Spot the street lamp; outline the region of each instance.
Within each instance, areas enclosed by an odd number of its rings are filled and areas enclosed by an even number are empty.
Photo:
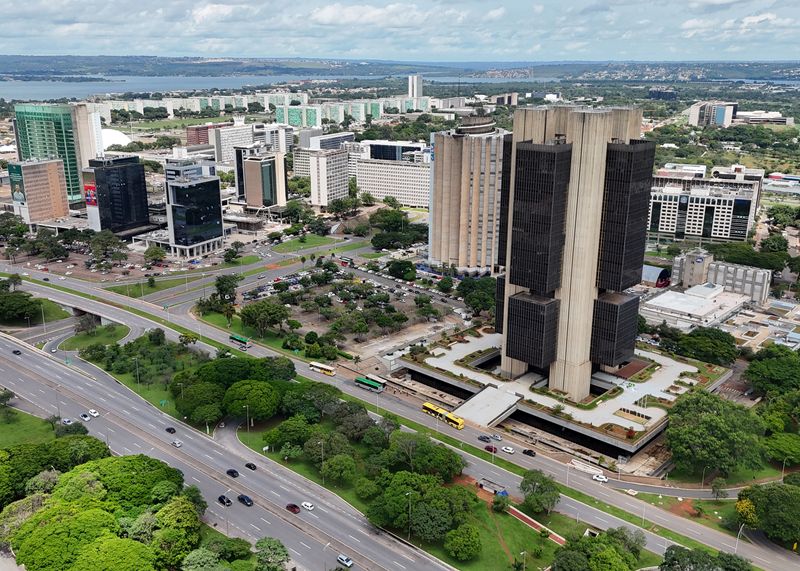
[[[785,458],[783,461],[781,476],[781,482],[785,481],[784,480],[785,468],[786,463],[788,460],[788,458]]]
[[[183,401],[184,396],[183,387],[184,384],[181,382],[178,383],[178,384],[181,390],[181,398]]]
[[[249,404],[242,405],[244,406],[242,407],[246,409],[246,417],[247,431],[249,434],[250,430],[249,409]]]
[[[566,481],[566,486],[569,487],[569,479],[571,464],[567,464]]]
[[[743,523],[742,523],[737,534],[735,546],[734,550],[734,554],[736,554],[737,553],[740,536],[742,532],[743,528],[745,524]]]
[[[412,507],[410,493],[411,495],[411,492],[407,492],[404,494],[408,497],[409,501],[408,530],[408,540],[410,543],[411,527],[411,513]]]
[[[46,320],[44,310],[44,306],[43,303],[40,307],[42,315],[42,319],[45,338],[47,335]]]
[[[135,362],[136,366],[137,389],[140,389],[140,378],[138,361],[138,357],[134,357]]]
[[[704,485],[705,483],[705,472],[708,467],[709,466],[705,466],[703,469],[701,480],[701,490]]]
[[[523,571],[526,571],[526,565],[527,551],[524,551],[520,553],[521,558],[522,556],[523,567]]]
[[[321,458],[322,456],[321,464],[321,468],[320,470],[322,478],[323,486],[324,488],[325,484],[324,472],[322,469],[322,464],[324,464],[324,441],[319,441],[318,443],[320,444],[321,448]]]

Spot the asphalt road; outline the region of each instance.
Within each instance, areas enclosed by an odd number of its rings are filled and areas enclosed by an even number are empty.
[[[158,458],[183,471],[187,485],[198,485],[209,504],[208,522],[221,530],[253,541],[264,536],[276,537],[286,545],[295,561],[305,569],[326,569],[334,567],[337,553],[346,553],[356,562],[357,568],[394,570],[415,569],[443,570],[447,566],[373,528],[359,512],[333,494],[242,446],[232,449],[180,423],[141,400],[138,396],[101,371],[93,370],[93,378],[63,365],[61,361],[6,336],[0,336],[0,352],[5,386],[46,413],[77,420],[80,413],[94,407],[102,415],[86,424],[91,434],[107,442],[116,454],[145,454]],[[316,509],[295,515],[284,509],[287,503],[299,503],[311,500]],[[236,502],[236,497],[240,492],[248,495],[256,502],[252,508]],[[226,494],[235,503],[227,508],[216,502],[219,494]],[[224,473],[229,468],[238,469],[240,476],[232,479]],[[251,471],[243,466],[248,461],[255,462],[259,469]],[[171,435],[164,430],[168,426],[177,427],[177,434]],[[183,443],[179,449],[170,444],[177,438]],[[22,355],[12,355],[14,349],[22,350]]]
[[[610,489],[615,485],[625,489],[636,487],[626,482],[602,486],[594,482],[587,476],[543,455],[532,458],[516,455],[511,460],[522,466],[540,469],[554,476],[557,481],[590,494],[602,503],[614,506],[636,515],[644,513],[647,519],[662,527],[690,537],[719,550],[734,552],[735,538],[664,510],[650,506],[644,502]],[[228,344],[228,337],[224,332],[196,320],[188,314],[189,303],[172,309],[169,314],[160,307],[144,301],[119,296],[127,304],[172,321],[194,331],[202,332],[203,337]],[[758,545],[739,542],[738,553],[750,559],[761,568],[777,571],[800,568],[800,557],[774,545]],[[35,284],[25,283],[24,289],[44,294],[55,301],[69,305],[76,300],[81,300],[113,320],[124,323],[136,316],[124,310]],[[382,407],[403,417],[408,418],[434,428],[435,420],[409,404],[384,395],[379,397]],[[298,373],[315,380],[337,384],[343,391],[365,398],[364,392],[342,378],[332,378],[312,372],[304,361],[295,361]],[[616,523],[603,524],[603,520],[612,521],[608,514],[582,503],[564,500],[567,514],[570,506],[583,518],[592,512],[594,520],[585,519],[602,529],[616,526]],[[478,444],[477,437],[481,432],[472,428],[456,431],[448,426],[439,426],[441,431],[447,430],[454,437],[472,444]],[[93,294],[98,294],[93,285],[76,280],[59,281],[60,285]],[[648,539],[648,548],[656,552],[664,552],[664,540],[651,535]],[[266,347],[255,346],[248,352],[255,357],[268,356],[277,354]],[[672,495],[683,495],[681,490],[649,486],[657,493]],[[517,448],[531,447],[514,440]],[[508,480],[509,489],[513,489],[513,479]],[[691,497],[691,492],[687,490],[686,497]],[[31,271],[32,276],[38,277],[35,271]],[[470,456],[469,461],[477,460]],[[509,473],[508,478],[516,477]]]

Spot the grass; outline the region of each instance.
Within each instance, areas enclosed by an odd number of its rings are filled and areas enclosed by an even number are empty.
[[[299,238],[295,238],[274,246],[273,251],[280,253],[291,253],[311,248],[328,245],[336,242],[335,239],[325,236],[321,236],[314,234],[305,234],[305,242],[301,242]]]
[[[38,298],[41,302],[44,312],[44,316],[46,323],[57,321],[70,317],[70,313],[66,311],[59,305],[48,299]],[[0,321],[0,325],[11,327],[24,327],[28,326],[28,319],[22,319],[20,320],[6,320]],[[36,314],[31,316],[30,321],[31,325],[42,324],[42,312],[38,311]],[[46,282],[42,282],[46,285]]]
[[[0,449],[20,444],[36,444],[50,441],[56,437],[51,424],[35,416],[13,409],[7,410],[9,421],[4,421],[0,422]]]
[[[781,470],[765,462],[759,469],[755,470],[740,468],[730,473],[725,479],[727,486],[748,485],[755,483],[756,480],[771,479],[779,479],[781,474]],[[688,483],[699,484],[700,480],[703,476],[702,469],[695,473],[691,473],[675,469],[669,473],[669,480],[678,483]],[[706,482],[709,482],[710,471],[706,469]]]
[[[60,344],[61,349],[69,351],[81,350],[91,345],[99,343],[106,345],[115,344],[126,336],[130,331],[128,326],[117,324],[113,324],[103,327],[99,327],[91,334],[86,332],[75,335],[67,339]]]
[[[337,254],[355,250],[370,246],[369,242],[356,242],[347,244],[327,250],[318,254],[318,257],[323,256],[327,256],[333,253]]]
[[[256,263],[262,259],[257,255],[246,255],[248,256],[243,256],[232,262],[224,262],[220,265],[224,268],[244,266]]]
[[[254,342],[272,349],[279,352],[300,360],[307,361],[311,359],[306,359],[302,352],[296,353],[283,348],[283,336],[270,332],[264,337],[260,337],[256,329],[242,324],[241,319],[238,315],[233,316],[230,327],[228,327],[227,319],[224,315],[214,312],[202,315],[201,320],[220,329],[228,332],[246,336]]]
[[[207,123],[217,123],[229,121],[231,117],[214,117],[210,118],[192,117],[180,118],[159,120],[147,121],[135,121],[132,123],[134,130],[154,130],[177,129],[183,126],[204,124]],[[127,123],[120,123],[120,127],[127,127]]]
[[[382,252],[370,252],[368,253],[360,254],[360,257],[368,259],[377,259],[385,256],[389,254]]]
[[[123,285],[118,285],[105,288],[110,291],[133,298],[139,298],[145,295],[155,293],[192,282],[200,278],[200,276],[192,277],[157,280],[154,286],[150,287],[146,281]]]
[[[677,497],[645,493],[640,493],[635,497],[652,505],[668,510],[677,515],[735,537],[736,533],[722,526],[724,519],[735,518],[736,512],[735,507],[736,499],[732,499],[716,501],[710,500],[688,499],[683,501],[690,503],[692,507],[699,513],[694,517],[683,509],[671,509],[681,503]]]

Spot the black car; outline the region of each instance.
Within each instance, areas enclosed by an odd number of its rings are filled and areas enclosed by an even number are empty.
[[[293,503],[291,503],[286,505],[286,509],[291,512],[295,514],[299,514],[301,510],[300,511],[300,507]]]
[[[176,433],[176,429],[173,427],[168,427],[165,429],[167,433],[171,434],[175,434]]]
[[[254,463],[249,462],[245,464],[245,467],[253,471],[254,471],[258,468],[257,467]]]
[[[228,469],[226,472],[227,475],[231,477],[235,478],[239,476],[239,472],[237,470],[233,469]]]
[[[237,498],[239,502],[249,507],[253,506],[253,502],[251,498],[248,496],[243,494],[239,494]]]
[[[23,353],[20,350],[16,349],[15,349],[11,352],[15,355],[20,355]]]
[[[45,277],[44,276],[43,281],[49,282],[51,280],[47,277]]]
[[[232,501],[225,495],[220,495],[218,498],[218,502],[224,506],[228,507],[232,505]]]
[[[534,450],[528,449],[524,449],[522,452],[523,454],[531,457],[535,457],[536,456],[536,452]]]
[[[489,436],[484,435],[480,435],[479,437],[478,435],[478,440],[488,443],[492,441],[491,440]]]

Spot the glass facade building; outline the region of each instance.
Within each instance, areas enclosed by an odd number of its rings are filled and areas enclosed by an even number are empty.
[[[167,183],[167,205],[171,215],[172,240],[174,244],[182,246],[189,246],[223,237],[223,231],[219,179],[215,177],[203,177],[192,179],[176,179]]]
[[[147,196],[144,167],[137,156],[102,159],[93,159],[89,161],[90,168],[84,171],[84,184],[85,198],[90,226],[97,231],[108,229],[115,233],[143,227],[149,225],[149,220]]]

